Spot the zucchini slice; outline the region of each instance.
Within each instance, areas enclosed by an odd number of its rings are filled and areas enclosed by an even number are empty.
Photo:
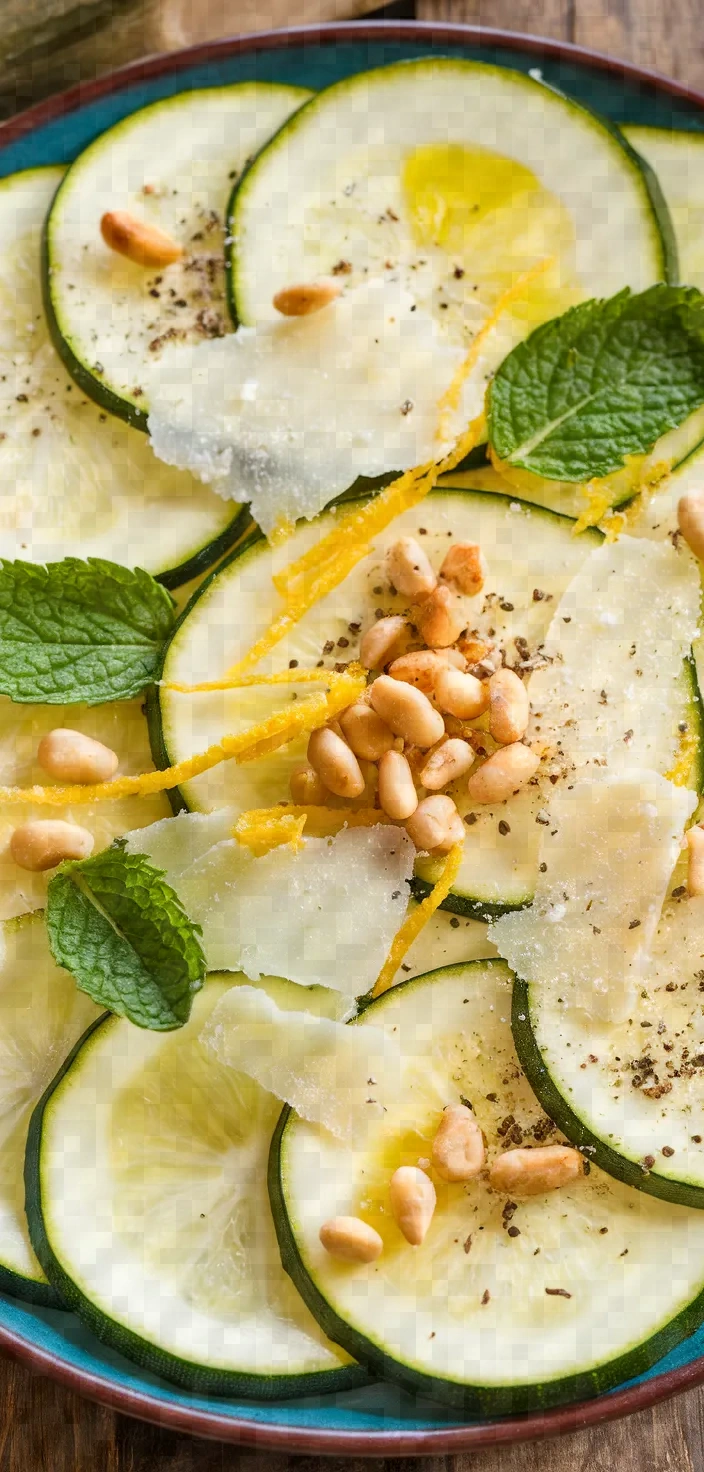
[[[0,1288],[7,1293],[44,1305],[58,1305],[60,1298],[48,1282],[30,1244],[24,1207],[23,1166],[30,1115],[56,1070],[88,1025],[99,1016],[99,1008],[78,988],[67,972],[54,964],[48,946],[43,912],[34,912],[0,925],[0,1013],[2,1020],[0,1051],[0,1135],[3,1143],[0,1158]]]
[[[704,1059],[701,994],[704,983],[704,900],[686,897],[686,861],[676,867],[652,950],[649,972],[626,1018],[611,1020],[583,1012],[558,995],[560,988],[534,986],[518,980],[514,993],[513,1028],[518,1055],[538,1098],[565,1134],[609,1174],[642,1191],[675,1202],[704,1210],[704,1135],[700,1134]]]
[[[439,57],[402,62],[346,78],[316,96],[280,129],[236,185],[230,209],[230,281],[233,315],[247,325],[274,317],[273,294],[282,287],[336,271],[347,285],[398,267],[447,328],[466,332],[499,290],[521,270],[556,252],[565,266],[562,283],[575,279],[587,294],[609,295],[627,284],[638,290],[660,279],[676,279],[676,257],[669,218],[654,175],[613,127],[567,97],[524,74],[474,61]]]
[[[679,275],[683,283],[704,289],[704,134],[635,125],[626,125],[621,130],[628,142],[656,173],[668,207],[675,234],[679,261]]]
[[[133,775],[150,769],[149,736],[140,701],[115,702],[93,707],[18,704],[0,696],[0,784],[25,787],[46,782],[48,778],[36,760],[40,738],[56,727],[76,729],[104,743],[120,756],[120,773]],[[31,819],[48,817],[67,820],[85,827],[94,835],[96,853],[125,832],[154,822],[169,813],[168,799],[162,793],[144,797],[136,796],[91,804],[50,808],[30,804],[0,803],[0,921],[43,906],[51,873],[35,873],[20,868],[9,854],[9,842],[13,829]]]
[[[249,158],[311,93],[302,88],[264,83],[249,83],[184,92],[140,109],[99,136],[71,165],[50,211],[45,230],[45,302],[54,342],[67,368],[85,393],[110,412],[146,430],[150,366],[167,342],[192,342],[222,335],[228,329],[224,290],[224,212],[232,183]],[[164,268],[154,269],[135,264],[110,250],[101,239],[100,221],[104,212],[125,211],[162,230],[185,248],[182,259]],[[259,244],[268,255],[271,235],[268,229]]]
[[[356,657],[362,632],[374,620],[376,607],[392,613],[404,609],[404,600],[382,588],[385,549],[405,532],[421,537],[431,559],[439,566],[450,535],[479,542],[486,550],[490,571],[476,611],[477,627],[507,646],[516,636],[534,650],[544,635],[557,601],[590,550],[602,540],[596,531],[575,539],[571,520],[507,497],[447,489],[434,492],[418,507],[400,516],[339,588],[310,610],[262,664],[261,669],[283,669],[295,659],[303,669],[321,663],[328,668]],[[311,523],[301,524],[290,539],[273,550],[262,538],[251,540],[222,566],[195,595],[176,628],[166,655],[161,685],[150,712],[153,751],[160,766],[177,761],[262,717],[281,700],[280,688],[185,694],[164,688],[164,682],[194,683],[216,679],[248,649],[274,616],[279,606],[271,575],[302,553],[334,525],[335,511],[327,512]],[[527,788],[499,810],[486,808],[476,814],[461,873],[446,906],[469,916],[493,915],[526,902],[532,893],[539,831],[534,820],[540,804],[538,789]],[[305,757],[305,741],[297,741],[259,762],[239,766],[230,762],[184,785],[180,798],[191,811],[210,811],[228,804],[238,810],[266,806],[288,797],[289,772]],[[434,879],[434,863],[426,860],[418,864],[419,889],[422,893]],[[510,835],[499,833],[498,821],[509,817]],[[465,794],[456,793],[463,812],[470,808]]]
[[[0,522],[3,557],[34,562],[58,561],[66,555],[101,556],[130,566],[141,565],[171,588],[202,572],[236,541],[246,522],[246,516],[187,473],[170,469],[156,459],[144,437],[94,407],[71,380],[48,339],[41,298],[39,238],[43,220],[64,171],[48,166],[18,174],[0,182],[0,296],[3,306],[0,334]]]
[[[266,1195],[267,1151],[280,1106],[276,1100],[243,1075],[219,1065],[198,1039],[209,1014],[237,977],[213,974],[195,999],[189,1023],[170,1035],[141,1030],[116,1017],[105,1017],[87,1031],[37,1106],[31,1122],[26,1159],[27,1214],[33,1246],[46,1273],[63,1298],[102,1340],[148,1369],[195,1391],[270,1399],[346,1388],[367,1379],[363,1371],[326,1340],[282,1271]],[[301,988],[274,982],[277,1004],[300,1005]]]
[[[596,1169],[567,1188],[515,1202],[490,1190],[484,1175],[457,1186],[435,1181],[439,1201],[424,1244],[410,1248],[390,1218],[387,1183],[397,1166],[427,1160],[443,1107],[466,1095],[485,1134],[490,1159],[512,1144],[558,1140],[517,1064],[510,1028],[512,975],[502,961],[479,961],[434,972],[390,989],[352,1024],[395,1028],[405,1062],[396,1106],[360,1131],[358,1148],[344,1149],[328,1134],[284,1109],[272,1146],[268,1186],[284,1264],[324,1331],[377,1374],[446,1402],[461,1414],[499,1415],[537,1409],[600,1393],[648,1368],[696,1327],[704,1315],[704,1215],[633,1192]],[[356,1213],[375,1227],[384,1241],[383,1255],[373,1265],[345,1265],[326,1255],[317,1235],[326,1218]]]

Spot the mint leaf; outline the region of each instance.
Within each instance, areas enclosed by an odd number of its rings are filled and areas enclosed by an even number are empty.
[[[95,558],[85,561],[73,557],[45,566],[0,561],[0,692],[17,702],[60,704],[84,703],[89,705],[134,697],[158,675],[163,647],[174,623],[174,604],[168,592],[147,573]]]
[[[71,973],[79,986],[98,1004],[144,1028],[161,1031],[174,1029],[188,1021],[193,994],[202,986],[207,964],[198,937],[201,929],[189,920],[175,891],[143,855],[127,853],[121,840],[94,858],[64,864],[49,883],[46,917],[50,948],[55,961]]]
[[[649,451],[662,433],[681,424],[704,400],[704,299],[697,289],[657,285],[636,296],[626,289],[610,300],[587,301],[537,329],[511,352],[498,369],[487,395],[489,439],[498,457],[550,480],[584,481],[609,474],[623,465],[627,456]]]

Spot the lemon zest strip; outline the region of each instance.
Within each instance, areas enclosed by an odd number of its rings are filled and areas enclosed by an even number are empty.
[[[232,831],[234,839],[258,853],[264,853],[287,842],[297,851],[305,841],[294,842],[295,837],[301,837],[304,827],[309,823],[316,831],[314,836],[326,837],[335,835],[343,828],[370,827],[392,822],[381,810],[366,808],[351,810],[335,809],[320,805],[299,805],[282,803],[269,808],[248,810],[239,815]]]
[[[340,672],[315,668],[313,669],[289,669],[277,671],[271,674],[227,675],[219,680],[200,682],[191,684],[178,682],[160,681],[160,688],[180,693],[197,693],[210,692],[267,685],[316,683],[327,684],[340,678]],[[348,666],[348,670],[357,675],[363,668],[355,663]]]
[[[245,655],[227,670],[227,676],[239,675],[258,663],[299,621],[308,610],[337,587],[369,551],[371,543],[398,515],[419,503],[432,489],[440,475],[452,470],[480,441],[485,428],[485,417],[483,413],[475,419],[450,453],[442,459],[407,471],[377,496],[362,507],[342,515],[333,529],[300,558],[274,576],[274,585],[285,601],[285,607]]]
[[[440,877],[427,897],[407,916],[396,935],[386,960],[371,992],[372,999],[378,997],[392,986],[394,977],[411,945],[449,893],[460,869],[464,848],[463,843],[458,843],[449,851]]]
[[[528,286],[557,262],[557,256],[553,255],[542,259],[533,266],[518,275],[515,281],[500,296],[494,308],[477,333],[464,360],[459,366],[438,404],[439,416],[436,438],[443,441],[450,437],[450,416],[459,409],[461,391],[469,375],[477,362],[484,344],[499,320],[516,299],[520,298]]]
[[[0,802],[27,803],[50,806],[85,804],[134,796],[145,796],[172,789],[230,759],[240,763],[256,760],[292,741],[297,736],[311,731],[323,725],[357,699],[366,686],[365,676],[359,666],[350,666],[347,671],[326,673],[327,692],[320,692],[296,705],[277,710],[265,720],[235,735],[227,735],[207,749],[163,770],[116,778],[112,781],[92,785],[70,784],[42,787],[0,787]],[[260,683],[269,683],[269,677],[263,677]]]

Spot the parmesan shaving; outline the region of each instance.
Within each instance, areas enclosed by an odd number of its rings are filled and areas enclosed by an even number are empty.
[[[450,892],[461,866],[464,848],[463,843],[458,843],[448,853],[441,875],[430,893],[406,918],[395,937],[388,955],[371,993],[372,998],[376,998],[390,988],[404,957],[425,926]]]
[[[336,836],[344,828],[370,827],[393,822],[382,811],[373,808],[349,810],[329,808],[325,806],[282,804],[266,809],[251,809],[241,814],[232,830],[233,838],[259,855],[288,842],[297,849],[303,845],[293,840],[294,831],[300,836],[308,825],[307,837],[311,833],[318,837]]]

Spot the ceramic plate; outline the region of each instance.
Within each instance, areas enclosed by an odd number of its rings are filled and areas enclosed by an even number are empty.
[[[29,167],[70,161],[97,135],[139,107],[183,90],[249,80],[294,83],[317,90],[353,72],[429,53],[461,56],[536,73],[613,120],[704,132],[704,97],[654,75],[566,44],[475,28],[412,23],[361,23],[295,30],[222,41],[142,62],[48,100],[0,127],[0,177]],[[430,1455],[560,1433],[632,1412],[704,1380],[704,1327],[639,1379],[588,1402],[522,1417],[458,1422],[440,1408],[382,1384],[345,1394],[278,1403],[238,1402],[189,1394],[144,1372],[102,1346],[71,1314],[37,1308],[0,1295],[0,1347],[63,1383],[121,1411],[192,1433],[264,1448],[355,1456]]]

